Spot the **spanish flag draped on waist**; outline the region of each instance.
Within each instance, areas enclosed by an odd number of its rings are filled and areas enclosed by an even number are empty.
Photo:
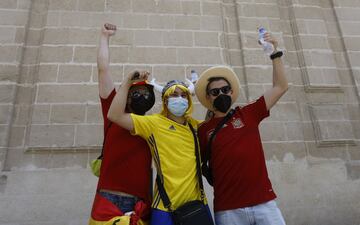
[[[102,196],[97,192],[95,197],[91,214],[91,217],[89,221],[89,225],[148,225],[148,221],[150,212],[150,208],[143,201],[139,201],[135,204],[133,213],[129,215],[125,214],[116,206],[110,201]]]

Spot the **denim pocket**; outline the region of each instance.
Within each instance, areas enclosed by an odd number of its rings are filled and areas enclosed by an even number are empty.
[[[137,201],[137,198],[128,196],[123,196],[114,194],[107,192],[100,192],[101,196],[102,196],[113,203],[116,206],[120,209],[122,213],[133,211],[135,205]]]

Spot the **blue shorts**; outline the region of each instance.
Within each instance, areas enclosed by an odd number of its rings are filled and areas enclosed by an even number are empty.
[[[150,225],[175,225],[174,223],[170,212],[163,211],[158,209],[154,209],[154,207],[151,212],[151,218]],[[206,207],[210,216],[211,216],[211,213],[209,208],[207,204]]]

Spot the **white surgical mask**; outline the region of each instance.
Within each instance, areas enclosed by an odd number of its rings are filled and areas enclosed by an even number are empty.
[[[183,116],[188,108],[188,101],[186,98],[178,97],[171,97],[169,98],[168,99],[168,105],[167,107],[172,114],[179,117]]]

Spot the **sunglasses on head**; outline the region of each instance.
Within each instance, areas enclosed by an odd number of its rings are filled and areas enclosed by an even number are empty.
[[[148,99],[150,95],[149,91],[145,89],[137,89],[139,90],[135,90],[130,93],[130,97],[133,98],[138,98],[142,96],[144,96],[146,100],[147,99]]]
[[[221,91],[222,94],[227,94],[231,91],[231,87],[228,85],[226,86],[224,86],[220,88],[214,88],[209,90],[208,93],[209,94],[215,97],[219,95]]]

